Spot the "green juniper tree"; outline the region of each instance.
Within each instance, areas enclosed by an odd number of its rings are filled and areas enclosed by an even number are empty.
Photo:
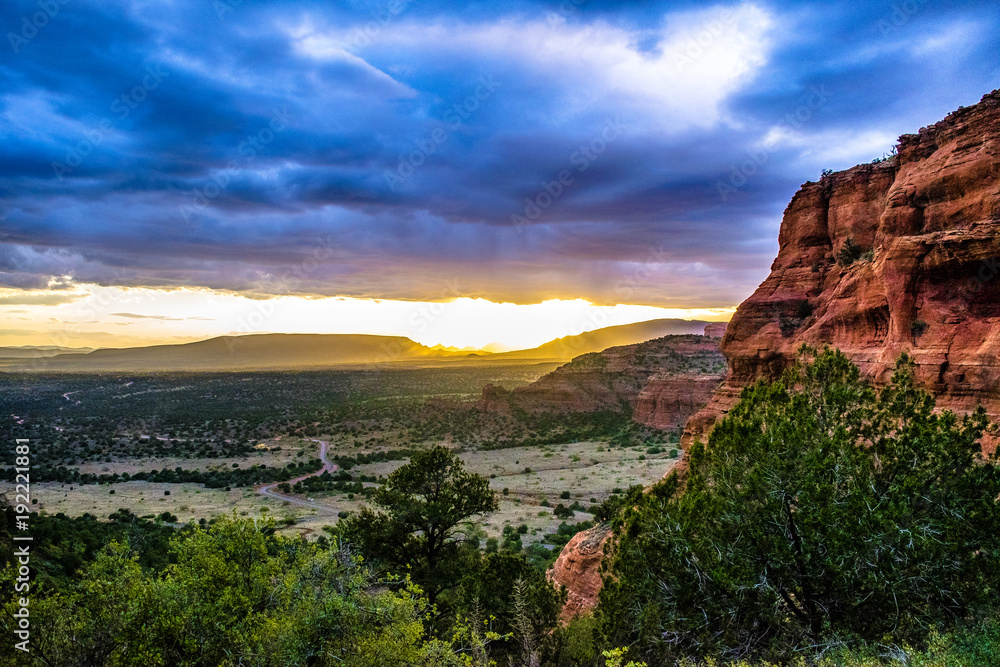
[[[209,528],[177,533],[170,546],[175,561],[159,572],[145,570],[127,544],[112,542],[88,565],[74,584],[60,591],[44,586],[31,591],[31,655],[4,649],[0,654],[1,666],[78,667],[288,667],[460,667],[465,664],[449,645],[426,637],[423,621],[429,607],[417,588],[405,582],[389,587],[374,580],[355,555],[276,535],[273,523],[224,516]],[[14,601],[5,599],[0,607],[0,630],[12,637]],[[10,567],[0,572],[0,582],[8,591],[15,572]]]
[[[431,604],[439,602],[441,594],[458,586],[462,578],[464,564],[478,560],[477,546],[468,541],[467,523],[472,517],[496,511],[498,503],[486,477],[465,471],[461,459],[447,448],[439,446],[412,456],[410,462],[393,472],[370,498],[378,510],[367,508],[341,522],[340,531],[348,542],[357,546],[366,560],[397,574],[408,574],[421,586]]]
[[[617,520],[619,536],[598,611],[614,645],[633,644],[644,656],[661,660],[682,656],[715,654],[725,658],[787,656],[791,650],[851,639],[913,641],[922,639],[932,626],[950,626],[996,603],[1000,581],[1000,476],[994,460],[983,461],[979,440],[988,425],[982,410],[962,419],[949,412],[935,413],[933,397],[914,386],[911,362],[903,356],[886,388],[872,389],[842,352],[802,349],[804,359],[775,383],[760,382],[744,390],[740,401],[714,429],[706,446],[697,443],[690,452],[690,473],[684,489],[674,475],[622,510]]]

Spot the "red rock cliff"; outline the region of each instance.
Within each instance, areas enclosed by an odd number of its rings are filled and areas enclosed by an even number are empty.
[[[725,365],[717,339],[695,335],[673,335],[633,345],[613,347],[601,352],[582,355],[529,385],[509,391],[489,385],[485,387],[477,406],[483,412],[509,413],[512,407],[530,411],[592,412],[600,410],[631,411],[636,421],[658,428],[673,428],[682,426],[690,415],[705,405],[723,377]]]
[[[567,600],[560,615],[560,621],[566,623],[581,614],[592,609],[597,605],[599,594],[603,584],[600,568],[604,553],[604,547],[612,534],[608,524],[600,524],[590,529],[577,533],[563,548],[554,564],[547,573],[547,577],[558,587],[563,585],[567,590]]]
[[[721,345],[729,364],[728,376],[707,407],[688,422],[684,442],[705,436],[720,415],[734,404],[741,388],[758,377],[774,377],[794,359],[797,348],[804,342],[820,347],[825,344],[840,348],[875,382],[886,381],[900,352],[908,351],[917,363],[917,380],[937,396],[939,406],[964,413],[982,404],[994,418],[1000,417],[1000,91],[994,91],[974,106],[958,110],[939,123],[900,138],[897,156],[882,163],[858,166],[803,185],[785,211],[779,235],[779,253],[766,280],[736,311]]]
[[[651,377],[638,395],[633,415],[634,421],[659,429],[667,430],[683,428],[689,417],[701,409],[710,401],[722,378],[721,374],[676,375],[669,374],[658,374]]]
[[[724,336],[727,326],[727,322],[714,322],[705,326],[704,331],[704,335],[710,337],[720,338]]]

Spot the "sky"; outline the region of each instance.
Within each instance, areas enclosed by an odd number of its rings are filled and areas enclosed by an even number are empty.
[[[246,0],[6,0],[0,17],[0,345],[126,346],[259,331],[404,334],[422,343],[512,349],[601,326],[665,317],[725,320],[765,277],[775,254],[782,210],[802,182],[885,155],[902,133],[913,132],[1000,86],[1000,4],[983,2],[679,2],[587,0],[484,2],[417,0],[314,2]]]

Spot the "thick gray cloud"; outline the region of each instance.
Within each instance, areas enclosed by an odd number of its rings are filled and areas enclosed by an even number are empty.
[[[0,69],[0,286],[28,289],[82,282],[136,286],[203,286],[257,295],[295,293],[417,299],[440,298],[443,285],[458,283],[464,295],[521,302],[558,297],[693,307],[734,305],[758,284],[774,255],[781,210],[800,183],[828,168],[845,168],[890,150],[893,140],[1000,86],[1000,8],[982,3],[758,3],[707,7],[693,2],[406,3],[393,15],[389,3],[348,2],[334,7],[302,2],[65,2],[36,29],[38,3],[18,0],[0,7],[6,49]],[[745,181],[731,176],[756,155],[759,161]]]

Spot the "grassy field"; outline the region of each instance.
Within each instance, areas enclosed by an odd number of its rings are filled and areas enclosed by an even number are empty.
[[[579,510],[570,520],[554,516],[552,510],[559,502],[568,507],[576,501],[587,508],[634,484],[650,485],[664,475],[676,461],[667,454],[647,455],[643,448],[609,448],[605,442],[583,442],[560,445],[524,447],[485,451],[465,451],[461,456],[468,470],[490,477],[490,484],[500,498],[500,509],[480,522],[488,536],[499,536],[505,525],[528,525],[527,543],[555,531],[564,520],[570,523],[593,519],[590,513]],[[317,536],[324,526],[337,523],[337,513],[356,511],[365,505],[363,497],[337,493],[311,498],[321,511],[258,495],[253,488],[209,489],[197,484],[168,484],[132,481],[112,484],[78,486],[55,483],[33,484],[38,511],[52,514],[61,512],[74,517],[87,512],[103,518],[124,507],[140,516],[157,516],[166,511],[178,517],[180,522],[196,521],[234,512],[246,516],[294,519],[296,523],[281,530]],[[319,445],[309,440],[284,438],[281,451],[262,451],[240,458],[190,460],[169,458],[92,464],[90,472],[134,472],[156,468],[226,468],[236,464],[245,467],[253,464],[282,465],[291,460],[316,457]],[[406,462],[402,460],[358,465],[351,469],[352,473],[378,476],[387,475]],[[352,441],[332,442],[331,454],[357,454],[359,450]]]
[[[314,458],[318,450],[318,444],[310,440],[278,436],[278,437],[259,441],[269,447],[248,455],[213,458],[153,457],[140,459],[132,458],[114,459],[110,462],[87,462],[74,466],[82,473],[104,474],[117,472],[133,474],[154,469],[172,469],[179,467],[188,470],[197,470],[230,469],[235,464],[245,468],[251,465],[265,464],[269,467],[283,467],[290,462]]]
[[[536,539],[545,533],[553,532],[564,519],[553,516],[552,509],[559,503],[569,506],[578,501],[587,508],[608,498],[616,489],[623,491],[634,484],[649,485],[658,480],[670,470],[677,461],[667,454],[647,455],[644,448],[622,449],[609,447],[605,442],[581,442],[562,445],[541,446],[466,452],[461,455],[467,469],[490,478],[490,485],[498,494],[500,509],[481,524],[488,536],[498,536],[505,525],[527,525]],[[351,470],[366,474],[386,475],[404,463],[400,461],[361,465]],[[577,511],[569,523],[592,519],[592,514]],[[567,499],[559,497],[568,491],[571,496]],[[548,501],[549,507],[542,506],[543,501]]]
[[[159,516],[167,511],[181,522],[208,520],[227,513],[296,521],[282,530],[317,535],[341,515],[364,507],[365,495],[332,490],[294,494],[292,500],[262,497],[254,487],[237,485],[266,479],[253,473],[240,478],[234,471],[261,465],[278,470],[292,462],[309,464],[285,477],[296,477],[315,468],[320,440],[330,442],[328,458],[381,454],[393,460],[353,465],[354,491],[362,474],[366,480],[382,479],[406,461],[404,452],[442,444],[459,450],[469,470],[487,476],[500,501],[500,510],[481,521],[487,536],[499,536],[506,526],[529,526],[524,541],[541,539],[565,521],[571,524],[591,519],[592,506],[635,484],[647,485],[659,479],[676,462],[669,457],[676,434],[635,430],[624,415],[484,415],[456,401],[475,399],[486,382],[510,389],[525,384],[551,368],[530,364],[513,368],[407,369],[384,373],[357,371],[180,374],[15,376],[0,374],[0,414],[10,413],[15,437],[31,440],[32,492],[38,511],[76,516],[87,512],[103,519],[123,508],[142,516]],[[80,476],[150,475],[156,470],[158,482],[123,480],[106,484],[81,484]],[[163,479],[165,471],[201,472],[220,489],[203,486],[204,480]],[[559,504],[577,507],[573,517],[558,518],[551,512]],[[13,501],[14,485],[0,481],[0,491]],[[659,454],[648,453],[649,445],[660,445]]]

